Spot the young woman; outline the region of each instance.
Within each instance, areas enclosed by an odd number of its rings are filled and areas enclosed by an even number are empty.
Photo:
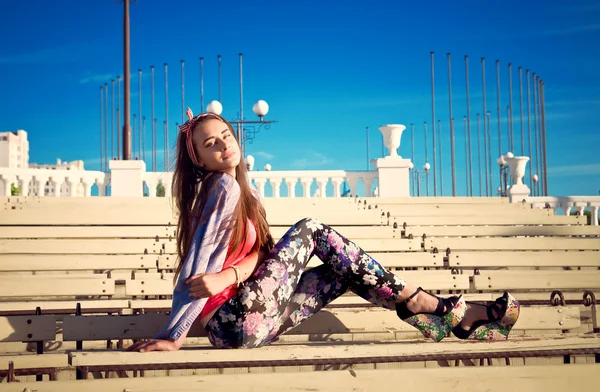
[[[403,280],[381,266],[360,248],[330,227],[313,219],[303,219],[290,228],[277,244],[273,244],[260,196],[251,187],[232,125],[220,116],[213,114],[202,114],[193,118],[188,108],[189,121],[183,125],[177,142],[177,158],[173,182],[174,196],[180,213],[177,234],[178,260],[170,319],[154,340],[140,341],[128,348],[132,351],[178,350],[181,346],[191,326],[196,320],[205,327],[211,344],[218,348],[251,348],[266,345],[311,316],[344,293],[351,291],[374,304],[397,312],[399,318],[419,329],[427,337],[439,341],[451,331],[459,338],[485,340],[506,339],[519,314],[519,304],[508,292],[488,306],[465,302],[462,296],[438,298]],[[318,267],[304,270],[311,256],[316,256],[324,263]]]

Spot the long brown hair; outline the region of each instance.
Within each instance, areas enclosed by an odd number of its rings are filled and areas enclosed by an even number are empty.
[[[200,223],[200,217],[208,199],[208,191],[212,188],[211,183],[214,179],[213,173],[194,165],[187,150],[185,133],[179,132],[176,148],[176,159],[172,185],[173,195],[179,214],[177,230],[177,248],[178,258],[175,273],[176,280],[188,255],[195,232]],[[228,224],[232,226],[232,234],[228,247],[229,251],[235,250],[244,245],[247,232],[247,221],[250,220],[256,228],[256,241],[252,249],[253,252],[260,250],[269,251],[273,246],[273,241],[266,218],[266,213],[261,203],[257,201],[251,190],[244,159],[240,157],[240,163],[235,167],[236,179],[240,188],[240,196],[232,216]],[[197,121],[195,126],[210,119],[218,119],[227,125],[234,138],[233,126],[221,116],[211,115],[210,117],[202,118]]]

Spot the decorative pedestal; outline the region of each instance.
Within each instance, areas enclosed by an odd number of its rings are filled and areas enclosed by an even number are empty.
[[[109,166],[111,173],[111,196],[120,197],[143,197],[143,187],[144,175],[146,171],[146,165],[144,161],[138,160],[112,160],[109,162]]]
[[[410,184],[409,177],[410,159],[404,159],[398,156],[397,157],[389,156],[384,158],[380,158],[372,161],[378,172],[378,179],[379,183],[378,188],[378,197],[410,197]]]
[[[387,157],[374,160],[372,162],[378,172],[378,197],[410,197],[410,191],[409,170],[411,163],[409,159],[404,159],[398,155],[397,150],[400,146],[402,133],[407,128],[401,124],[389,124],[378,127],[382,134],[384,143],[388,150],[389,154]]]

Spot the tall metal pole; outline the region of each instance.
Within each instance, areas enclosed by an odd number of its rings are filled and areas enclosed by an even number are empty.
[[[486,149],[486,161],[488,162],[487,166],[489,171],[489,191],[488,196],[493,196],[493,188],[492,190],[493,184],[492,165],[491,158],[492,154],[491,149],[491,112],[487,110],[486,114],[487,120],[487,129],[488,149]]]
[[[540,79],[541,87],[541,109],[542,117],[541,115],[542,123],[542,128],[543,150],[543,165],[544,187],[544,196],[548,196],[548,187],[547,164],[547,136],[546,127],[545,104],[545,87],[544,82]]]
[[[450,135],[451,163],[452,194],[454,198],[456,195],[456,178],[455,155],[455,146],[454,129],[452,109],[452,93],[451,70],[451,54],[449,53],[447,54],[448,66],[448,83],[449,105],[449,113]]]
[[[152,171],[155,172],[157,171],[157,163],[156,144],[157,140],[155,114],[155,97],[154,93],[155,89],[155,73],[154,66],[151,66],[151,116],[152,138]]]
[[[165,109],[164,132],[164,160],[165,158],[164,167],[164,171],[168,171],[169,163],[169,143],[168,110],[168,64],[166,63],[164,64],[165,84]]]
[[[487,124],[488,120],[487,111],[486,85],[485,66],[485,58],[481,58],[482,78],[483,111],[482,113],[483,117],[484,144],[485,168],[485,195],[489,197],[489,178],[491,174],[489,170],[488,163],[488,128]]]
[[[124,78],[124,121],[123,132],[123,160],[131,160],[131,133],[130,118],[131,114],[130,107],[130,35],[129,0],[123,0],[124,8],[124,72],[123,70]]]
[[[520,66],[518,67],[519,77],[519,91],[520,113],[520,121],[521,143],[521,156],[524,156],[525,152],[525,144],[524,129],[523,106],[523,86],[522,81],[523,83],[522,72],[522,67]]]
[[[512,79],[512,65],[510,62],[508,65],[509,95],[508,116],[509,148],[511,152],[515,153],[514,143],[514,139],[513,116],[513,101],[512,84],[513,86]]]
[[[144,153],[144,135],[142,127],[142,122],[141,120],[143,115],[142,112],[142,70],[138,68],[138,118],[139,122],[138,127],[139,140],[138,141],[139,155],[139,159],[145,160]]]
[[[133,129],[135,132],[137,121],[137,115],[135,114],[133,114],[133,119],[132,126],[133,124]],[[133,151],[134,159],[138,158],[135,154],[140,150],[136,151],[135,145],[136,141],[134,136],[133,141]],[[139,144],[139,139],[138,142]]]
[[[530,86],[530,72],[527,68],[526,73],[527,95],[527,122],[528,144],[528,154],[530,158],[530,187],[532,190],[534,189],[533,178],[534,171],[533,166],[532,145],[531,129],[530,106],[531,101]]]
[[[539,184],[542,179],[539,158],[539,137],[538,126],[539,122],[538,102],[538,92],[537,77],[534,71],[532,75],[533,83],[533,88],[534,102],[533,106],[534,112],[534,123],[535,145],[535,166],[536,174],[538,174],[538,181],[536,184],[536,193],[540,196],[539,188]],[[533,171],[533,164],[532,166],[531,166]]]
[[[427,131],[427,123],[425,120],[424,125],[424,131],[425,151],[425,162],[427,163],[429,162],[428,157],[428,150]],[[426,186],[427,196],[429,196],[429,182],[428,175],[426,175]],[[435,128],[435,125],[432,126]]]
[[[114,157],[110,155],[109,140],[108,114],[109,110],[108,102],[109,100],[109,94],[108,83],[105,83],[104,88],[105,93],[104,108],[104,112],[105,120],[104,118],[105,134],[105,140],[106,166],[108,173],[109,167],[109,163]]]
[[[141,153],[142,159],[145,163],[146,162],[145,153],[145,137],[146,131],[145,127],[146,123],[146,116],[142,116],[141,122],[142,126],[141,127],[142,133],[141,142],[142,140],[141,146],[142,144]]]
[[[205,109],[204,104],[204,70],[203,57],[200,57],[200,113],[204,113]]]
[[[470,186],[470,182],[471,178],[469,176],[469,159],[468,148],[467,131],[468,133],[467,126],[468,128],[467,121],[467,117],[463,115],[463,126],[465,138],[465,166],[466,192],[466,196],[470,196],[469,190]]]
[[[370,170],[369,159],[370,161],[369,152],[369,131],[368,133],[369,128],[367,127],[365,128],[366,136],[366,170],[368,171]]]
[[[110,135],[111,153],[111,157],[115,158],[114,149],[115,138],[114,136],[115,132],[114,125],[115,95],[114,92],[115,82],[113,78],[111,81],[111,107],[110,114],[111,112],[110,125]]]
[[[468,56],[465,55],[464,59],[465,59],[466,85],[467,121],[467,132],[468,150],[468,154],[469,162],[468,160],[469,176],[469,196],[473,196],[473,178],[472,161],[473,163],[472,154],[471,136],[470,117],[470,98],[469,79],[469,75]]]
[[[239,52],[239,71],[240,93],[240,108],[239,115],[240,121],[244,121],[243,108],[243,59],[242,61],[243,54]],[[238,124],[239,133],[240,138],[239,140],[242,147],[241,153],[243,158],[245,155],[245,138],[244,129],[242,124]]]
[[[217,56],[218,64],[218,99],[222,104],[222,70],[221,59],[221,55],[219,55]]]
[[[437,122],[437,128],[439,144],[439,161],[440,183],[440,196],[443,196],[443,146],[441,134],[441,122],[439,119]]]
[[[117,156],[120,160],[121,158],[121,131],[120,133],[121,127],[121,108],[120,104],[121,100],[121,76],[118,76],[117,79],[117,128],[116,132],[117,136]]]
[[[434,66],[434,52],[430,52],[431,62],[431,76],[432,110],[432,118],[431,125],[432,123],[433,145],[433,195],[437,197],[437,155],[436,148],[437,142],[436,138],[435,117],[435,99]]]
[[[100,134],[99,138],[100,152],[100,171],[104,171],[104,163],[103,132],[103,88],[104,87],[100,86],[100,103],[99,107],[100,119],[99,123],[100,125]]]
[[[478,163],[479,185],[479,195],[481,198],[482,194],[482,178],[481,157],[481,143],[480,122],[480,115],[478,112],[476,116],[477,120],[477,141]]]
[[[168,170],[168,161],[169,157],[168,146],[168,132],[167,130],[168,128],[166,120],[163,120],[164,143],[164,156],[165,160],[164,165],[164,171],[167,172]]]
[[[412,181],[413,189],[413,197],[414,195],[415,175],[415,170],[416,168],[414,158],[415,154],[414,135],[414,124],[410,123],[411,137],[411,161],[413,164],[413,168],[411,172],[412,176],[411,181]]]
[[[184,77],[184,60],[181,60],[181,120],[182,124],[184,123],[185,111],[185,98]]]
[[[502,146],[501,123],[501,101],[500,78],[500,65],[499,60],[496,60],[496,68],[497,90],[497,111],[498,125],[497,123],[498,129],[498,157],[501,157],[503,155],[502,150]],[[499,173],[499,179],[500,187],[502,187],[502,169],[500,166]]]

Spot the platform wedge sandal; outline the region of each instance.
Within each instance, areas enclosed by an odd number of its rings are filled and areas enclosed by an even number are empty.
[[[451,332],[460,339],[477,340],[489,341],[498,340],[507,340],[511,330],[518,320],[520,309],[519,303],[510,293],[505,292],[503,296],[498,298],[492,305],[485,305],[468,302],[469,305],[482,306],[486,306],[488,320],[480,320],[474,323],[469,330],[465,330],[458,324]]]
[[[448,298],[440,298],[423,290],[420,286],[411,296],[401,303],[396,303],[396,312],[399,318],[418,329],[425,337],[430,338],[437,342],[441,341],[445,337],[461,322],[466,312],[467,307],[463,296],[455,296]],[[421,291],[425,292],[430,295],[438,299],[438,304],[436,310],[432,313],[414,313],[407,308],[407,303]]]

